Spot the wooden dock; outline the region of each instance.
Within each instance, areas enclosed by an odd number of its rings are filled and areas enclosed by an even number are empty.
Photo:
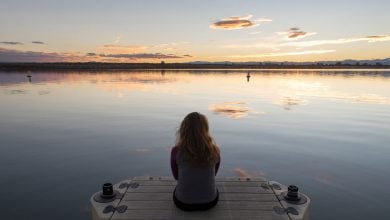
[[[274,187],[266,180],[259,178],[217,178],[216,182],[219,193],[219,202],[215,207],[209,210],[205,211],[185,212],[177,208],[173,202],[172,195],[177,182],[174,179],[166,177],[136,177],[130,180],[126,180],[114,185],[114,189],[121,195],[116,200],[110,203],[111,208],[102,203],[98,205],[98,209],[104,209],[104,214],[93,214],[93,219],[122,220],[202,220],[206,219],[241,220],[289,220],[294,219],[283,204],[273,188],[281,189],[278,185]]]

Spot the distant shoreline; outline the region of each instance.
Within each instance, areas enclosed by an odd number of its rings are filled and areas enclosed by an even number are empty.
[[[390,65],[366,65],[334,64],[336,65],[324,64],[303,65],[297,64],[274,64],[270,63],[250,64],[231,63],[227,64],[203,64],[181,63],[101,63],[97,62],[77,63],[66,62],[64,63],[0,63],[0,71],[50,71],[54,70],[59,71],[66,71],[70,70],[83,71],[90,71],[113,70],[123,71],[130,70],[179,70],[181,69],[186,70],[195,69],[199,70],[203,69],[218,70],[223,70],[234,69],[241,70],[281,69],[321,69],[325,70],[348,69],[390,69]]]

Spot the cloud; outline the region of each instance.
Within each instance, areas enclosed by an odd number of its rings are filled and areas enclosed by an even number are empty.
[[[229,56],[232,58],[259,58],[270,57],[289,56],[305,55],[314,54],[318,54],[331,53],[336,51],[334,50],[305,50],[307,51],[302,51],[284,52],[279,52],[267,53],[253,54],[239,55],[235,55]]]
[[[285,46],[304,47],[309,47],[327,45],[345,44],[349,43],[358,42],[363,42],[365,41],[369,43],[381,42],[390,41],[390,35],[371,35],[373,36],[369,36],[357,38],[344,38],[332,40],[318,40],[308,41],[290,42],[282,44],[281,46]]]
[[[0,48],[0,62],[59,62],[68,61],[83,60],[83,57],[78,55],[79,54],[65,53],[51,53],[41,52],[27,51],[13,50],[2,48]]]
[[[273,19],[263,18],[260,18],[256,19],[253,21],[261,23],[264,22],[271,22],[272,20]]]
[[[174,42],[166,43],[158,44],[150,47],[159,48],[167,48],[180,46],[182,45],[186,45],[190,43],[191,42],[184,41],[180,41],[178,42]]]
[[[165,43],[153,45],[128,45],[110,44],[104,45],[98,48],[99,53],[118,54],[141,53],[147,53],[145,52],[155,49],[153,50],[158,50],[171,51],[178,50],[178,46],[189,44],[189,42],[182,41],[180,42],[175,42]]]
[[[98,54],[91,52],[89,53],[87,53],[86,56],[98,56]]]
[[[281,39],[276,37],[268,38],[263,38],[260,42],[256,42],[243,44],[233,44],[221,45],[222,48],[237,49],[242,49],[249,48],[247,49],[261,48],[265,48],[274,50],[279,50],[282,48],[290,47],[301,48],[313,47],[317,46],[330,45],[346,44],[356,42],[369,42],[367,43],[385,42],[390,41],[390,35],[372,35],[363,37],[349,38],[344,38],[329,40],[299,40],[303,36],[294,38],[288,38],[288,32],[278,32],[277,34],[284,37]],[[329,53],[335,51],[329,50],[324,51],[316,51],[308,52],[310,51],[302,52],[292,52],[286,55],[297,55],[311,53]],[[284,54],[276,53],[267,53],[269,54],[254,55],[254,57],[270,57],[281,56]],[[237,56],[232,56],[237,58],[241,56],[253,57],[253,55],[235,55]],[[311,35],[308,32],[305,37]],[[297,30],[297,28],[292,28],[293,30]]]
[[[97,50],[104,52],[103,53],[119,54],[120,53],[137,53],[144,52],[144,51],[149,48],[147,46],[131,45],[117,45],[112,44],[108,45],[104,45]]]
[[[183,58],[186,56],[182,56],[173,54],[152,53],[136,53],[134,54],[100,54],[99,56],[103,57],[116,58],[123,58],[132,60],[145,59],[170,59],[179,58]]]
[[[210,25],[210,28],[215,29],[236,30],[234,29],[250,28],[255,27],[259,25],[259,23],[273,21],[271,20],[266,18],[262,18],[254,20],[250,20],[252,17],[252,15],[242,17],[238,16],[232,16],[228,18],[223,19],[214,23]]]
[[[366,36],[367,39],[380,39],[388,37],[387,35],[373,35],[369,36]]]
[[[276,42],[265,40],[264,41],[260,43],[244,44],[232,44],[222,45],[222,48],[236,49],[251,48],[249,49],[258,48],[266,48],[275,49],[278,47],[278,43]]]
[[[2,41],[1,43],[0,41],[1,44],[10,45],[22,45],[24,44],[20,42],[10,41]]]
[[[115,41],[113,42],[118,43],[121,41],[122,35],[118,35],[117,37],[116,35]]]
[[[390,35],[370,35],[372,36],[367,36],[361,39],[364,40],[362,39],[366,40],[371,43],[374,42],[389,41],[390,41]]]
[[[248,34],[254,35],[262,33],[262,31],[255,31]]]
[[[300,31],[291,31],[288,36],[288,38],[295,38],[302,37],[308,34],[306,33],[308,32]]]
[[[40,41],[33,41],[30,43],[37,44],[42,44],[40,45],[46,44],[44,42]]]
[[[304,38],[310,36],[318,34],[315,32],[308,32],[304,31],[297,27],[292,27],[294,28],[290,28],[287,32],[278,32],[276,33],[280,35],[284,35],[286,36],[288,40],[295,40]]]
[[[174,42],[164,43],[153,45],[148,48],[153,49],[155,49],[167,51],[175,51],[179,50],[180,47],[184,46],[189,44],[189,42],[185,41],[180,41],[178,42]]]
[[[149,59],[147,60],[156,59],[175,59],[188,58],[193,57],[188,54],[182,55],[172,54],[173,50],[174,51],[178,49],[173,46],[188,44],[190,43],[182,41],[183,42],[175,42],[167,43],[152,45],[122,45],[112,44],[104,45],[99,48],[98,49],[97,53],[93,52],[87,53],[86,56],[91,57],[97,57],[104,58],[103,61],[112,62],[123,60],[121,61]],[[172,53],[167,53],[153,52],[153,50],[155,51],[157,50],[166,52],[170,52]]]
[[[90,52],[85,54],[75,53],[55,53],[28,51],[15,50],[11,49],[0,48],[0,62],[75,62],[98,61],[118,62],[127,61],[139,60],[168,59],[179,59],[193,57],[189,54],[181,55],[174,54],[152,53],[134,53],[114,54],[110,54],[98,53]]]

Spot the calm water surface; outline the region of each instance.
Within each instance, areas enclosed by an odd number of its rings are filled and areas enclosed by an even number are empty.
[[[170,176],[169,151],[175,140],[175,132],[184,116],[189,112],[198,111],[208,116],[214,138],[222,150],[222,162],[219,176],[261,176],[287,184],[296,184],[312,198],[311,219],[390,219],[390,213],[387,208],[390,197],[390,71],[285,71],[252,71],[248,82],[245,71],[198,71],[158,71],[79,73],[31,73],[32,78],[30,83],[25,73],[0,73],[0,159],[1,219],[89,219],[89,196],[99,190],[101,184],[108,181],[115,182],[134,176],[146,175]]]

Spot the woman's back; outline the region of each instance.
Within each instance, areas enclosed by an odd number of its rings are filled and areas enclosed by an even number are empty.
[[[209,128],[207,118],[203,115],[193,111],[184,118],[177,133],[177,140],[176,145],[171,152],[171,167],[173,175],[178,181],[173,197],[176,205],[183,210],[202,210],[209,209],[218,203],[218,191],[215,186],[215,176],[218,170],[220,162],[220,152],[218,146],[214,143],[213,139],[209,133]]]
[[[217,195],[217,191],[215,185],[215,178],[216,172],[219,166],[219,160],[217,163],[208,165],[193,165],[186,161],[184,157],[180,152],[177,147],[172,149],[172,157],[175,157],[178,170],[177,186],[175,191],[175,195],[177,199],[184,203],[193,204],[206,203],[211,201],[215,199]]]

